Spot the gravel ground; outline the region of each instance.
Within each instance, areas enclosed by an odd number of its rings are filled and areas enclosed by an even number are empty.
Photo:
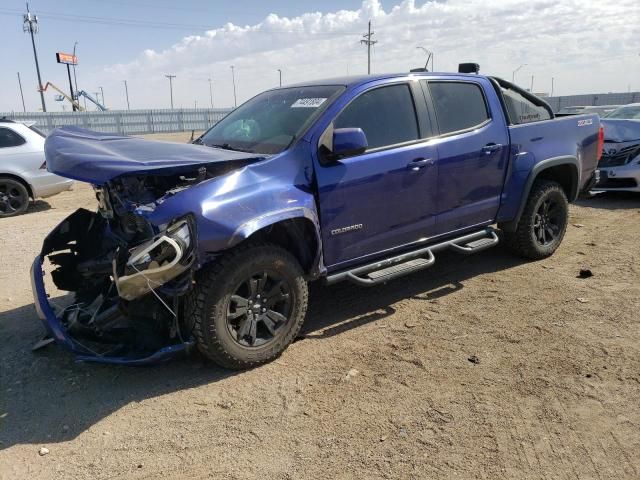
[[[34,354],[29,349],[44,333],[32,305],[28,269],[46,233],[75,208],[96,204],[90,189],[78,183],[73,190],[35,204],[26,215],[0,221],[2,243],[0,281],[0,479],[157,479],[199,478],[232,479],[364,478],[601,479],[640,478],[640,248],[640,195],[608,195],[581,201],[571,208],[570,225],[563,245],[552,258],[537,262],[521,261],[498,247],[468,258],[444,253],[433,268],[370,290],[343,283],[332,287],[312,286],[308,319],[302,335],[276,362],[243,373],[224,371],[195,356],[148,368],[129,368],[76,363],[70,355],[54,345]],[[577,278],[580,268],[593,271],[592,278]]]

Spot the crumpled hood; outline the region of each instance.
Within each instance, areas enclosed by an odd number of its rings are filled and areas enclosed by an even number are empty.
[[[196,167],[214,163],[265,158],[265,155],[238,152],[198,145],[146,140],[138,138],[96,132],[76,127],[63,127],[53,131],[45,140],[45,154],[48,170],[55,174],[80,181],[101,185],[119,176],[138,174],[177,174],[191,170]]]
[[[604,132],[605,142],[625,142],[637,140],[640,140],[640,120],[610,119],[602,118],[601,123],[604,128]]]

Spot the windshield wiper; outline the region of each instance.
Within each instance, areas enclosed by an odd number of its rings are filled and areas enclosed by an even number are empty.
[[[228,143],[225,143],[221,144],[211,144],[207,146],[229,150],[247,153],[255,153],[251,150],[247,149],[243,149],[235,147],[233,147]]]

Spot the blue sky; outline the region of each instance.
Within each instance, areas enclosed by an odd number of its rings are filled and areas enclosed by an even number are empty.
[[[237,0],[233,2],[186,0],[32,0],[30,9],[40,17],[40,32],[36,38],[43,79],[68,89],[65,68],[55,62],[55,51],[71,51],[77,40],[79,63],[77,70],[79,87],[94,93],[102,85],[109,108],[125,107],[123,80],[128,80],[132,108],[168,108],[168,83],[163,73],[177,74],[173,90],[177,107],[209,106],[208,78],[213,78],[216,106],[230,106],[233,101],[229,66],[235,64],[240,102],[277,83],[277,69],[282,68],[285,83],[335,75],[362,73],[366,70],[366,50],[357,42],[371,17],[379,41],[374,52],[374,71],[403,71],[423,63],[423,54],[415,47],[422,44],[435,51],[436,69],[452,70],[461,61],[479,61],[485,72],[509,78],[519,65],[528,64],[517,73],[517,80],[528,88],[533,75],[534,91],[549,92],[552,76],[559,94],[640,90],[640,42],[638,26],[628,18],[640,18],[640,2],[628,0],[613,2],[582,0],[454,0],[435,2],[405,0],[279,1]],[[29,38],[22,30],[23,1],[3,0],[0,4],[0,24],[3,64],[0,74],[0,111],[21,110],[16,73],[21,73],[28,111],[38,109],[37,82]],[[61,104],[47,94],[48,109],[61,111]]]

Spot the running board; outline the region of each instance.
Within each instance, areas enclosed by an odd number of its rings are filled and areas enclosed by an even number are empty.
[[[366,265],[328,275],[326,279],[326,284],[333,284],[344,280],[348,280],[356,284],[364,286],[371,286],[383,283],[396,278],[431,267],[435,262],[435,252],[450,249],[463,254],[469,254],[481,251],[496,245],[499,241],[496,231],[492,228],[487,228],[482,230],[456,238],[391,257]]]

